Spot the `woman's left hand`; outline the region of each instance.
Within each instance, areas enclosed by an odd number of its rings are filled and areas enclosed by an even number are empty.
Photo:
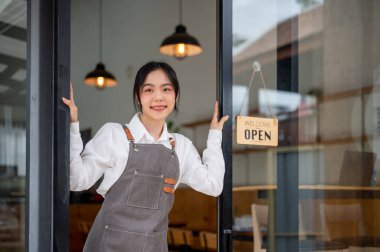
[[[226,121],[228,120],[229,116],[227,115],[223,116],[218,122],[219,109],[218,108],[218,101],[216,101],[214,108],[214,112],[212,120],[210,125],[210,129],[212,129],[223,130],[223,126]]]

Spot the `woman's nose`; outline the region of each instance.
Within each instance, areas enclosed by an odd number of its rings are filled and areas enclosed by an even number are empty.
[[[157,92],[155,98],[156,101],[162,101],[163,100],[163,96],[162,92]]]

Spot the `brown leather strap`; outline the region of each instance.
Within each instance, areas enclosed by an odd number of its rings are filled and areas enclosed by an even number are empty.
[[[123,124],[124,131],[126,134],[129,141],[134,141],[133,135],[131,133],[129,129],[129,128],[124,125]]]
[[[176,143],[174,138],[169,138],[169,140],[173,150],[175,149]]]
[[[165,186],[164,188],[163,186],[163,191],[167,193],[174,193],[174,188],[172,187]]]
[[[178,182],[174,179],[172,178],[165,178],[164,181],[165,184],[174,185]]]

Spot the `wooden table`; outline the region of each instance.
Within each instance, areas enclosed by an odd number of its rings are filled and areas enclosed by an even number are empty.
[[[330,185],[299,185],[298,187],[300,192],[299,197],[302,199],[314,199],[318,198],[321,199],[325,198],[332,199],[367,199],[380,198],[380,186],[352,186]],[[271,185],[262,185],[242,186],[234,187],[233,192],[253,191],[257,191],[259,198],[267,198],[267,191],[277,190],[277,185],[273,184]]]
[[[350,186],[330,185],[299,185],[299,189],[302,190],[340,190],[361,191],[380,191],[380,186],[373,187],[371,186]],[[273,190],[277,189],[277,185],[273,184],[271,185],[261,185],[245,186],[241,186],[235,187],[234,186],[233,191],[245,191],[266,190]]]

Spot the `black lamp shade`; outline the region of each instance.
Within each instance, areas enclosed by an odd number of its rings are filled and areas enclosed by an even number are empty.
[[[176,28],[175,33],[168,37],[164,39],[160,47],[160,53],[168,55],[173,56],[179,59],[182,59],[188,56],[193,56],[198,54],[202,52],[202,49],[197,39],[192,36],[186,32],[186,27],[180,24]]]
[[[84,83],[88,85],[98,87],[96,88],[102,89],[106,87],[111,87],[116,86],[117,82],[115,78],[111,73],[106,71],[105,66],[104,64],[100,63],[99,62],[96,66],[95,70],[92,71],[87,74],[85,78]]]

